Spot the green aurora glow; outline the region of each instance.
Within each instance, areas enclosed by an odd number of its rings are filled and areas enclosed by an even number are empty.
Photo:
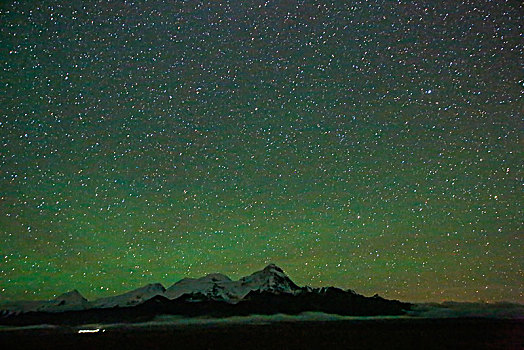
[[[21,1],[0,3],[0,299],[46,299],[76,287],[89,298],[110,295],[157,281],[169,285],[184,277],[219,271],[238,278],[274,261],[299,285],[332,285],[409,301],[476,300],[523,302],[522,192],[523,160],[521,11],[515,1],[446,2],[394,1],[182,1],[138,2]]]

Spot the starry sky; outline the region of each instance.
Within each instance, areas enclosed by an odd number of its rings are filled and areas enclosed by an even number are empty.
[[[45,299],[77,287],[88,298],[112,295],[158,281],[168,286],[185,276],[195,277],[218,271],[237,279],[274,262],[299,285],[332,285],[409,301],[475,300],[524,302],[523,205],[523,75],[522,9],[517,1],[388,1],[223,0],[185,1],[26,1],[1,1],[0,16],[0,299]]]

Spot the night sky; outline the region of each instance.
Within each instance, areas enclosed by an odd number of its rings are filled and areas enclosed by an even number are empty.
[[[183,277],[221,271],[235,279],[275,262],[299,285],[335,285],[362,293],[412,301],[473,300],[524,302],[523,191],[523,13],[518,1],[261,1],[257,0],[155,1],[26,1],[1,1],[0,16],[0,299],[45,299],[74,288],[89,298],[113,295],[156,281],[168,286]]]

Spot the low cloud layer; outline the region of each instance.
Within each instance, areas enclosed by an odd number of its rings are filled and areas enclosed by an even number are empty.
[[[447,318],[470,317],[505,318],[520,319],[524,319],[524,305],[509,303],[468,303],[446,302],[441,304],[417,304],[408,314],[412,316],[430,318]]]

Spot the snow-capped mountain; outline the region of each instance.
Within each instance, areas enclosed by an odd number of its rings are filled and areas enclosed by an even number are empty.
[[[298,295],[306,293],[321,295],[326,295],[336,293],[342,293],[357,294],[351,290],[345,291],[332,287],[312,288],[308,286],[304,287],[299,287],[286,275],[282,269],[274,264],[270,264],[261,270],[234,281],[224,274],[216,273],[209,274],[200,278],[185,278],[175,283],[166,289],[159,283],[150,284],[123,294],[99,299],[92,301],[88,301],[76,290],[65,293],[52,300],[30,302],[12,303],[3,309],[16,313],[22,313],[30,311],[37,311],[56,312],[89,309],[124,307],[132,307],[143,303],[157,296],[172,300],[180,298],[189,301],[209,300],[222,301],[232,304],[236,304],[243,300],[246,296],[258,293],[267,293],[277,295]]]
[[[124,307],[134,306],[139,304],[152,298],[158,295],[163,295],[166,290],[160,283],[153,283],[155,284],[150,284],[123,294],[115,296],[98,299],[90,303],[92,308],[101,308]]]
[[[131,319],[150,319],[160,315],[206,316],[225,317],[239,315],[284,313],[293,314],[310,311],[347,315],[401,315],[411,308],[411,304],[377,297],[366,297],[358,294],[351,290],[344,290],[333,287],[314,288],[297,286],[278,266],[271,264],[263,269],[235,281],[222,274],[216,273],[199,278],[185,278],[175,283],[166,290],[160,283],[150,284],[123,294],[99,299],[89,302],[76,290],[65,293],[52,300],[31,302],[12,303],[0,305],[0,324],[9,324],[24,325],[40,323],[60,324],[97,322],[101,318],[125,322]]]
[[[81,295],[79,291],[75,289],[75,290],[70,291],[62,294],[53,300],[57,305],[80,305],[85,304],[89,301],[86,298]]]
[[[22,313],[30,312],[39,310],[50,305],[52,301],[46,300],[40,301],[10,301],[4,302],[0,305],[0,309],[2,309],[2,313],[4,316],[11,315],[16,315]]]
[[[230,278],[222,274],[215,273],[213,274],[209,274],[203,277],[197,279],[191,278],[185,278],[177,282],[167,289],[163,296],[169,299],[175,299],[185,294],[200,294],[208,297],[212,299],[223,300],[228,301],[235,296],[230,293],[231,288],[234,283]]]
[[[256,290],[259,291],[272,292],[278,294],[285,293],[294,294],[301,290],[283,271],[283,270],[274,264],[270,264],[262,270],[254,273],[239,280],[239,284],[250,291],[247,292]]]
[[[164,295],[169,299],[175,299],[185,294],[197,294],[213,300],[221,300],[231,303],[235,303],[239,301],[252,291],[269,292],[277,294],[287,293],[294,294],[301,290],[278,266],[271,264],[263,269],[241,279],[234,281],[222,274],[211,274],[198,279],[184,279],[176,283],[167,289]]]
[[[77,289],[64,293],[60,295],[56,298],[52,300],[47,304],[44,304],[38,311],[46,311],[55,312],[77,310],[81,310],[85,309],[89,307],[89,303],[87,299],[81,295]]]
[[[185,278],[175,283],[166,290],[160,283],[150,284],[123,294],[89,301],[76,290],[65,293],[52,300],[34,301],[27,301],[4,303],[2,308],[10,313],[23,313],[33,311],[57,312],[98,308],[129,307],[138,305],[156,296],[161,296],[171,300],[177,299],[181,296],[223,301],[234,304],[243,299],[248,293],[255,291],[279,294],[285,293],[294,294],[302,290],[277,266],[269,263],[265,268],[250,275],[243,277],[236,281],[231,280],[228,276],[218,273],[209,274],[200,278]]]
[[[76,290],[76,289],[62,294],[52,300],[30,301],[25,301],[8,303],[2,306],[11,313],[17,314],[20,313],[40,311],[51,312],[56,312],[80,310],[86,309],[90,307],[88,300],[84,297]]]

